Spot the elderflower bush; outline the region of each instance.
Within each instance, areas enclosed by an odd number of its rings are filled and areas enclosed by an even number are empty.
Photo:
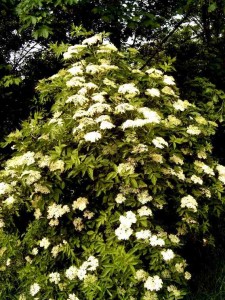
[[[102,34],[83,41],[82,45],[71,46],[65,54],[66,68],[48,79],[41,81],[38,87],[41,99],[50,99],[54,102],[49,119],[39,113],[23,124],[22,129],[11,133],[7,138],[6,144],[10,144],[15,150],[11,158],[6,161],[0,173],[0,299],[78,300],[83,299],[141,299],[145,300],[182,299],[185,294],[185,288],[191,277],[185,258],[179,255],[179,249],[185,241],[186,235],[190,233],[207,240],[210,233],[209,218],[223,210],[222,192],[225,181],[225,168],[212,159],[210,137],[215,132],[216,123],[212,121],[214,113],[207,119],[201,115],[201,109],[187,100],[181,100],[173,78],[154,68],[140,70],[141,62],[138,52],[131,49],[120,53],[114,45],[102,41]]]

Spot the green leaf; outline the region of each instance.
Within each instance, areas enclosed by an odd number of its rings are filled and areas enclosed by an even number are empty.
[[[218,3],[214,2],[213,3],[209,5],[208,10],[209,14],[210,13],[216,10],[217,8],[217,4]]]

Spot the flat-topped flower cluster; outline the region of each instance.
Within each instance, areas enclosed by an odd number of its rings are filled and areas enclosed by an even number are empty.
[[[218,207],[223,211],[222,196],[225,180],[225,167],[212,160],[210,137],[215,131],[217,125],[212,117],[206,116],[193,102],[180,99],[174,78],[153,67],[140,70],[142,60],[138,52],[131,49],[120,53],[112,43],[104,41],[103,35],[99,34],[83,41],[82,45],[70,46],[64,56],[66,67],[57,74],[39,83],[40,98],[53,101],[50,118],[40,112],[23,124],[22,129],[11,133],[5,141],[15,149],[12,157],[6,161],[0,175],[0,267],[1,271],[0,288],[3,299],[9,290],[13,298],[42,300],[57,299],[74,300],[83,299],[182,299],[185,294],[185,287],[191,276],[187,269],[187,261],[175,251],[184,243],[187,234],[197,234],[206,240],[210,232],[203,226]]]

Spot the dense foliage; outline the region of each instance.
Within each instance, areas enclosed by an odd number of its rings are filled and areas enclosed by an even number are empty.
[[[224,211],[222,194],[225,180],[225,169],[212,158],[210,136],[214,134],[217,125],[212,105],[207,111],[207,103],[194,103],[181,99],[173,77],[164,74],[161,70],[147,66],[141,70],[144,63],[137,50],[131,48],[121,52],[99,34],[83,41],[82,45],[70,46],[64,56],[67,66],[55,75],[39,83],[38,89],[41,101],[54,103],[49,118],[38,112],[33,118],[23,123],[22,129],[11,133],[7,138],[6,144],[11,146],[14,152],[11,158],[6,161],[0,173],[1,214],[0,231],[0,299],[65,299],[69,300],[80,299],[183,299],[186,283],[191,278],[185,258],[181,254],[181,248],[188,240],[188,236],[196,237],[204,243],[213,243],[210,228],[210,220]]]

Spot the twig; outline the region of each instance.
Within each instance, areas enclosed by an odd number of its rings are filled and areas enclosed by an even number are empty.
[[[145,68],[149,63],[156,55],[159,51],[160,49],[161,51],[162,47],[164,44],[174,33],[182,24],[189,16],[190,12],[191,11],[187,12],[185,16],[176,24],[171,32],[165,37],[164,38],[159,44],[157,48],[145,63],[140,69],[141,70]]]

